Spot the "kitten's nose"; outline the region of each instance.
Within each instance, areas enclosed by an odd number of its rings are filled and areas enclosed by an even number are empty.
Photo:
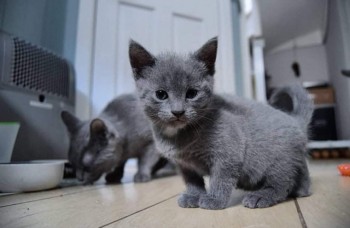
[[[179,111],[171,111],[174,116],[178,118],[182,116],[185,112],[186,111],[181,110]]]

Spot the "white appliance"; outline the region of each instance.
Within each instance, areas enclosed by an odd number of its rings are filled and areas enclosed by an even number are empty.
[[[60,114],[62,110],[74,111],[75,95],[75,81],[73,69],[66,60],[43,48],[39,47],[19,38],[0,31],[0,122],[20,122],[20,127],[12,156],[12,161],[24,161],[38,159],[66,159],[68,151],[68,138],[65,127],[60,118]]]

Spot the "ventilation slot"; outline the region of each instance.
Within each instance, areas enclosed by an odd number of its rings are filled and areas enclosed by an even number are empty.
[[[14,44],[14,52],[11,69],[11,84],[20,87],[33,91],[43,93],[66,97],[69,97],[69,68],[65,60],[45,50],[24,41],[17,38],[13,38]]]

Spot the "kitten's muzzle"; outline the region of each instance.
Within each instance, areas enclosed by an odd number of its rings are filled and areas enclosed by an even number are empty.
[[[179,129],[180,128],[182,128],[187,125],[185,124],[188,123],[184,120],[177,119],[170,121],[166,124],[169,126]]]
[[[171,111],[171,112],[175,117],[179,118],[183,116],[185,112],[186,111],[181,110],[179,111]]]

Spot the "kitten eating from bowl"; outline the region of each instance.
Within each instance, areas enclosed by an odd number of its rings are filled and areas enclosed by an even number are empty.
[[[154,56],[138,43],[130,40],[129,49],[129,57],[141,105],[147,117],[151,120],[154,139],[158,150],[166,157],[174,161],[178,164],[186,186],[186,190],[178,199],[179,206],[187,208],[222,209],[227,207],[233,188],[239,188],[249,191],[243,199],[242,204],[249,208],[260,208],[269,207],[285,200],[289,197],[301,197],[310,195],[310,180],[306,160],[307,127],[313,111],[313,105],[302,88],[298,86],[289,87],[284,89],[293,99],[293,110],[289,113],[282,112],[268,105],[227,95],[220,96],[213,93],[215,66],[218,42],[217,38],[213,38],[196,51],[185,56],[181,56],[174,53],[166,53]],[[209,187],[205,187],[203,176],[210,176]]]
[[[134,182],[146,182],[151,180],[153,174],[167,163],[155,149],[149,122],[142,111],[139,107],[137,99],[134,94],[125,94],[116,98],[111,101],[97,118],[85,121],[80,120],[69,112],[63,111],[61,115],[62,119],[66,126],[70,137],[70,147],[68,155],[69,160],[76,171],[77,178],[87,184],[91,184],[98,180],[103,174],[108,173],[105,177],[107,183],[120,183],[124,173],[124,166],[129,158],[138,158],[138,170],[134,177]]]

